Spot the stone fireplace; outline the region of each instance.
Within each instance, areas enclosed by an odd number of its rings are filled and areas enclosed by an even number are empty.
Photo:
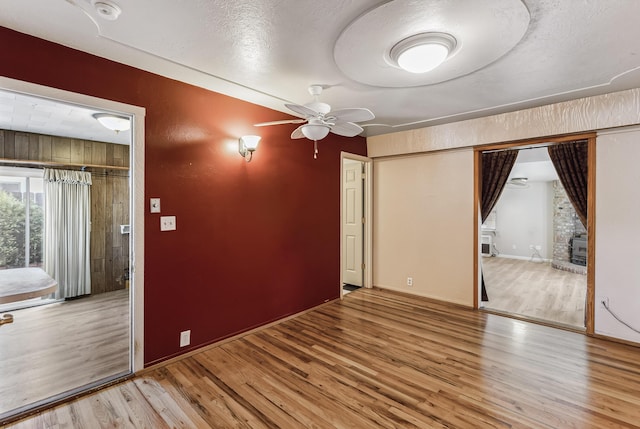
[[[556,180],[553,184],[554,193],[553,202],[553,256],[551,264],[553,268],[580,274],[586,274],[586,266],[572,262],[572,245],[579,245],[581,250],[586,249],[586,242],[587,232],[585,227],[580,220],[560,181]]]

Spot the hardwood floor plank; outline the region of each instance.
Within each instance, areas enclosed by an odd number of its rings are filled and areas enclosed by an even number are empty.
[[[386,407],[381,406],[361,405],[370,403],[375,400],[374,396],[363,389],[358,389],[358,383],[346,372],[337,373],[330,362],[325,365],[309,364],[315,361],[307,358],[311,354],[296,352],[291,355],[289,360],[294,363],[298,359],[298,367],[296,383],[290,387],[291,391],[298,392],[301,388],[296,385],[301,383],[305,386],[310,387],[319,385],[332,387],[328,389],[320,390],[313,389],[308,392],[310,399],[320,404],[328,400],[335,402],[336,406],[320,411],[324,418],[332,423],[332,427],[340,426],[340,415],[345,412],[354,412],[364,417],[357,423],[361,427],[371,426],[374,421],[381,427],[395,427],[394,422],[385,417]],[[280,350],[287,350],[287,340],[281,338],[281,342],[271,344],[280,348],[284,343],[285,348]],[[312,353],[311,347],[306,351]],[[381,405],[383,401],[378,401]]]
[[[316,377],[326,382],[328,381],[323,372],[309,373],[309,362],[300,364],[303,366],[297,368],[289,364],[286,360],[279,358],[272,344],[266,343],[267,347],[260,347],[260,343],[256,343],[256,338],[252,338],[243,345],[244,350],[234,350],[234,354],[239,351],[240,359],[244,360],[245,365],[252,363],[242,357],[260,352],[256,349],[250,350],[254,345],[265,351],[260,369],[264,381],[268,384],[287,394],[290,399],[288,403],[294,405],[298,402],[305,412],[300,421],[304,427],[314,424],[320,427],[332,427],[340,422],[340,415],[343,409],[349,405],[332,391],[329,399],[327,398],[327,392],[309,388],[316,385]],[[328,400],[336,402],[336,407],[326,408],[319,405]],[[300,413],[287,408],[286,413],[295,415]],[[287,374],[295,374],[295,378],[287,377]],[[367,419],[362,419],[362,425],[367,423]],[[300,384],[304,385],[307,389],[300,389]],[[287,405],[286,401],[282,404]],[[261,388],[263,386],[255,386]]]
[[[303,428],[640,428],[640,348],[606,341],[574,333],[388,291],[359,289],[338,302],[327,304],[304,314],[155,369],[130,380],[14,424],[11,429],[43,427],[83,428],[88,427]]]
[[[134,381],[136,387],[144,396],[146,400],[168,428],[185,428],[202,427],[198,425],[202,422],[200,419],[193,419],[185,413],[185,409],[178,404],[173,397],[164,390],[161,385],[154,380],[145,378]],[[153,425],[149,427],[157,427]]]
[[[166,368],[154,371],[153,376],[168,394],[172,396],[179,406],[184,409],[192,420],[197,423],[197,427],[250,427],[243,423],[241,418],[234,418],[233,412],[229,417],[228,397],[221,393],[214,384],[199,379],[191,381],[185,386],[178,380],[182,379],[180,367],[172,365],[170,369]]]
[[[485,308],[538,319],[581,329],[585,329],[585,313],[587,282],[587,276],[552,268],[550,263],[533,262],[499,257],[482,257],[483,273],[489,299],[485,304]]]
[[[92,382],[129,370],[129,321],[128,291],[121,290],[115,292],[13,311],[14,323],[2,327],[0,334],[0,415],[9,411]]]

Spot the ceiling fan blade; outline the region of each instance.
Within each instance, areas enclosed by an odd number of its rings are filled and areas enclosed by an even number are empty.
[[[318,112],[314,110],[302,105],[292,104],[285,104],[285,107],[297,113],[306,117],[318,116]]]
[[[332,126],[331,127],[330,131],[335,134],[348,137],[353,137],[359,134],[363,131],[363,128],[358,125],[351,122],[340,123]]]
[[[304,134],[302,132],[302,127],[304,126],[299,126],[292,132],[291,137],[293,139],[298,139],[305,138]]]
[[[282,120],[266,122],[254,124],[254,126],[259,127],[276,125],[287,124],[300,124],[307,121],[305,120],[307,119],[294,119],[290,120]]]
[[[344,109],[339,109],[328,113],[325,117],[328,121],[338,124],[346,122],[361,122],[371,120],[375,118],[375,116],[369,109],[363,108],[346,108]],[[332,121],[330,118],[336,118]]]

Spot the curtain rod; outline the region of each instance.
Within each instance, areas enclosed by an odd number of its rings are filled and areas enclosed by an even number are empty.
[[[569,143],[588,142],[588,139],[580,139],[576,140],[557,142],[549,142],[529,145],[521,146],[512,146],[507,148],[488,150],[481,150],[482,153],[490,153],[507,151],[514,150],[525,150],[543,148],[562,144]]]
[[[29,167],[41,169],[48,168],[68,169],[84,171],[88,170],[91,171],[92,175],[98,175],[124,177],[129,177],[129,167],[91,164],[68,164],[48,161],[26,160],[19,160],[3,158],[0,158],[0,165],[19,166]],[[112,170],[115,172],[123,172],[127,174],[119,174],[109,173],[108,170]],[[106,170],[103,172],[92,170]]]

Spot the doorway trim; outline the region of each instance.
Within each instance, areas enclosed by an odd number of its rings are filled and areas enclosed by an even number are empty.
[[[474,309],[480,309],[480,290],[479,283],[481,266],[480,261],[480,243],[479,236],[481,223],[480,216],[481,168],[481,155],[483,151],[521,148],[527,146],[542,144],[558,144],[578,140],[588,140],[588,203],[587,236],[587,283],[585,313],[585,331],[579,331],[591,336],[594,335],[595,321],[595,215],[596,160],[595,156],[596,132],[542,138],[529,139],[520,141],[486,145],[474,147],[474,227],[473,270],[474,274],[473,289],[473,297]],[[535,322],[537,321],[526,319]]]
[[[340,269],[339,284],[340,298],[343,299],[343,287],[344,253],[343,230],[344,203],[343,188],[343,168],[344,160],[347,159],[362,162],[364,165],[364,187],[363,191],[364,203],[364,209],[363,213],[365,220],[363,230],[364,234],[363,257],[364,266],[363,275],[363,287],[368,288],[372,288],[372,263],[373,259],[372,254],[373,218],[372,220],[373,208],[372,198],[373,194],[373,163],[371,158],[346,152],[341,151],[340,162]]]
[[[121,113],[132,117],[132,137],[130,155],[131,159],[130,180],[130,219],[131,231],[130,258],[131,288],[133,292],[131,299],[131,318],[130,322],[132,339],[130,349],[132,356],[131,368],[133,373],[144,369],[144,212],[144,152],[145,132],[144,127],[146,110],[141,107],[104,99],[4,77],[0,77],[0,89],[26,94],[61,102]]]

